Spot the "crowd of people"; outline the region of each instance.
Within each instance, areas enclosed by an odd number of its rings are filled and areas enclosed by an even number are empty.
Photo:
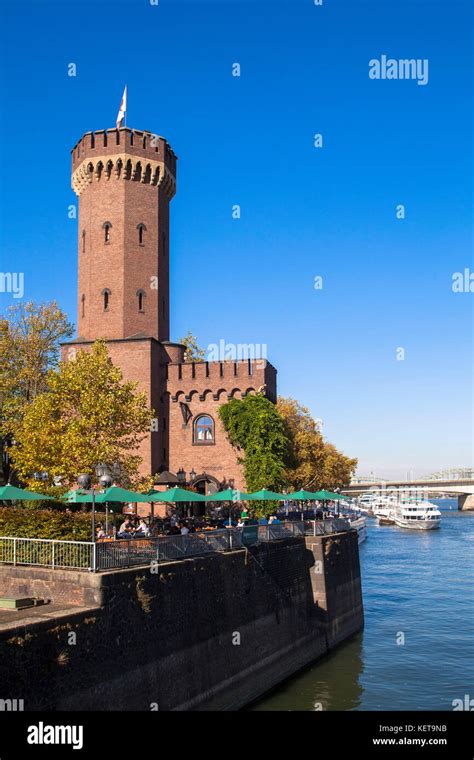
[[[248,525],[269,525],[281,523],[280,517],[273,515],[268,518],[262,517],[258,519],[240,516],[235,518],[231,517],[214,518],[180,518],[174,515],[165,518],[153,517],[140,517],[136,515],[127,515],[120,525],[110,525],[108,531],[102,522],[97,526],[97,540],[103,540],[109,538],[123,539],[140,538],[175,535],[184,535],[233,528],[242,528]]]
[[[184,535],[209,531],[221,530],[227,528],[241,528],[251,525],[273,525],[297,519],[313,519],[320,520],[334,518],[334,514],[330,509],[313,509],[300,512],[285,510],[267,517],[253,518],[244,512],[238,516],[204,517],[189,517],[185,518],[174,515],[166,517],[141,517],[137,515],[126,515],[121,525],[110,525],[108,532],[103,524],[99,524],[97,531],[97,538],[101,540],[113,538],[120,539],[141,538],[176,535]]]

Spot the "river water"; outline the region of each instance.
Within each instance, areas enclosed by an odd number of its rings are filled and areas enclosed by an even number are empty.
[[[456,500],[431,500],[442,509],[441,528],[433,531],[412,531],[392,526],[379,527],[374,519],[368,519],[368,538],[360,547],[365,623],[364,631],[341,646],[333,653],[285,683],[250,709],[257,710],[444,710],[453,710],[453,700],[463,699],[467,693],[474,700],[474,512],[458,512]]]

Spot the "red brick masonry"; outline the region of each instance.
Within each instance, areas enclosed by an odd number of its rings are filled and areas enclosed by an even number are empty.
[[[78,235],[78,338],[62,347],[63,359],[72,358],[77,350],[89,350],[94,340],[105,337],[113,363],[122,369],[125,379],[137,382],[139,389],[145,391],[156,414],[155,425],[140,447],[143,474],[154,474],[166,468],[176,473],[181,466],[188,474],[193,468],[207,489],[229,486],[245,489],[238,452],[230,445],[218,415],[219,407],[230,399],[262,391],[271,401],[276,401],[276,369],[264,359],[183,364],[184,346],[169,342],[169,204],[175,192],[177,158],[166,140],[149,132],[123,128],[85,134],[72,150],[72,185],[79,198]],[[210,416],[214,424],[214,439],[208,444],[197,441],[195,424],[200,415]]]

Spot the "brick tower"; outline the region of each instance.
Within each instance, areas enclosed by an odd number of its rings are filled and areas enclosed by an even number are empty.
[[[169,340],[169,204],[176,190],[176,156],[166,141],[149,133],[123,128],[86,133],[72,150],[72,186],[79,198],[78,235],[78,335],[86,341],[97,338],[122,339],[138,334],[164,341]]]
[[[184,364],[184,346],[169,341],[169,205],[176,188],[176,156],[165,139],[143,131],[121,128],[86,133],[72,150],[72,186],[79,198],[78,233],[78,294],[77,339],[63,345],[63,359],[73,358],[77,350],[89,350],[95,340],[105,337],[111,360],[121,369],[126,380],[133,381],[145,392],[156,415],[156,423],[140,446],[143,475],[154,475],[164,470],[196,472],[195,486],[206,493],[225,485],[245,488],[239,456],[230,443],[218,415],[219,407],[232,398],[244,398],[248,393],[264,392],[271,401],[276,401],[276,369],[266,360],[243,359]]]

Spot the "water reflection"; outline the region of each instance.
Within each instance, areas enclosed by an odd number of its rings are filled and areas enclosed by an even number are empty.
[[[359,708],[362,693],[361,676],[363,668],[363,635],[358,634],[335,651],[286,683],[276,691],[250,709],[259,710],[291,711],[296,710],[310,711],[329,710],[353,710]]]

